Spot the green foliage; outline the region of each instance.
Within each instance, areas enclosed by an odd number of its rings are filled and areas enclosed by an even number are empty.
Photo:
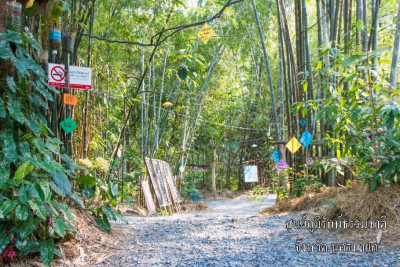
[[[10,69],[0,74],[0,92],[2,101],[0,106],[0,115],[2,122],[0,129],[0,145],[2,149],[0,153],[0,237],[0,253],[8,246],[20,255],[24,255],[34,252],[40,252],[42,260],[45,265],[50,265],[55,253],[59,254],[54,246],[55,242],[60,240],[69,232],[75,232],[68,220],[72,221],[72,216],[64,217],[65,214],[71,214],[66,204],[61,205],[57,201],[58,197],[72,196],[71,180],[73,173],[56,161],[55,156],[59,156],[73,162],[68,156],[60,153],[60,141],[50,137],[51,132],[47,125],[46,120],[40,112],[43,103],[54,100],[49,91],[54,90],[46,85],[47,78],[43,70],[30,55],[42,50],[33,40],[31,33],[27,32],[20,34],[10,31],[0,34],[3,39],[0,43],[0,63],[9,62]],[[16,247],[12,245],[15,239]]]
[[[254,201],[255,202],[259,201],[263,202],[262,196],[266,190],[261,185],[257,185],[253,187],[252,192],[252,197],[249,198],[250,201]]]
[[[297,173],[300,174],[294,181],[294,187],[291,193],[296,195],[298,197],[302,196],[304,193],[309,192],[314,192],[318,190],[318,189],[322,187],[322,183],[321,180],[313,175],[308,175],[308,176],[304,174],[304,171]]]

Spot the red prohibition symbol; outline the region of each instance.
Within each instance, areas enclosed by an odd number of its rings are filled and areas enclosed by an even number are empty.
[[[56,66],[51,69],[51,76],[54,80],[59,82],[63,80],[64,80],[65,76],[65,72],[63,68],[59,66]]]

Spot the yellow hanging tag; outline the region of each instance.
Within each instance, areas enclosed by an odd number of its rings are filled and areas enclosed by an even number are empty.
[[[169,102],[166,102],[161,105],[164,107],[169,107],[173,106],[173,104]]]
[[[207,22],[206,22],[202,28],[198,33],[198,36],[204,44],[208,44],[207,43],[214,34],[214,30],[209,26]]]
[[[292,154],[296,153],[299,148],[301,147],[301,143],[294,137],[286,144],[286,146],[288,149]]]
[[[26,7],[27,9],[33,6],[34,0],[28,0],[27,4],[26,2]]]

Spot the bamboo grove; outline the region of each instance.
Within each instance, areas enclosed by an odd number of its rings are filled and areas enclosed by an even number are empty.
[[[342,1],[293,2],[275,1],[259,3],[251,1],[218,3],[208,2],[190,6],[189,11],[178,3],[153,5],[150,1],[144,5],[123,3],[118,7],[94,4],[95,15],[108,18],[108,25],[95,19],[93,36],[92,65],[98,71],[96,76],[97,90],[89,94],[89,116],[84,116],[93,131],[88,139],[93,147],[91,153],[111,155],[114,160],[119,147],[125,152],[125,172],[140,176],[142,156],[152,156],[165,159],[175,165],[177,174],[181,161],[209,164],[212,176],[217,176],[218,188],[244,186],[242,179],[242,164],[248,160],[258,160],[265,170],[264,176],[269,177],[272,165],[269,156],[275,146],[280,147],[281,157],[285,157],[292,168],[292,179],[296,178],[295,174],[317,175],[326,185],[343,184],[346,179],[362,176],[373,187],[384,182],[381,176],[394,175],[387,182],[394,179],[395,167],[388,167],[388,173],[382,170],[390,165],[393,149],[383,142],[397,123],[396,103],[391,101],[391,95],[396,89],[396,62],[397,49],[395,41],[396,3],[389,1]],[[306,128],[314,136],[314,141],[310,147],[292,155],[282,146],[293,136],[299,137]],[[196,35],[205,21],[218,32],[207,44],[203,44]],[[301,118],[307,119],[306,127],[299,125]],[[164,102],[173,103],[173,107],[161,107]],[[80,55],[86,52],[86,43],[81,48]],[[81,148],[77,145],[75,155],[80,155]],[[386,126],[387,116],[394,122]],[[157,47],[157,39],[165,41]],[[315,163],[307,165],[307,158]],[[395,109],[388,111],[387,104]],[[221,17],[214,17],[222,10]],[[210,182],[204,182],[204,186],[210,186]],[[170,28],[178,30],[164,32]]]
[[[127,190],[131,194],[137,193],[138,179],[145,174],[143,157],[153,157],[168,161],[182,178],[183,188],[204,187],[215,190],[246,188],[243,178],[243,165],[252,162],[261,168],[263,184],[278,175],[272,169],[275,164],[269,156],[277,146],[281,158],[290,164],[288,176],[292,191],[299,177],[323,182],[328,185],[344,184],[347,179],[361,178],[374,190],[376,186],[397,182],[398,141],[397,68],[399,41],[397,5],[394,1],[366,0],[267,1],[241,0],[184,2],[176,1],[125,1],[83,0],[59,1],[36,1],[32,13],[25,13],[23,21],[49,55],[49,62],[91,67],[93,75],[93,91],[66,89],[60,91],[78,96],[78,106],[63,106],[62,95],[52,91],[42,111],[51,131],[62,141],[61,150],[78,162],[89,164],[96,158],[104,158],[110,166],[102,176],[108,181],[113,180],[122,191]],[[72,35],[75,41],[71,52],[51,53],[47,36],[51,27],[59,27],[63,33]],[[285,149],[285,144],[293,137],[299,138],[306,128],[315,138],[309,147],[293,154]],[[58,124],[68,117],[72,117],[79,127],[70,134],[65,134]],[[180,168],[187,164],[196,164],[208,167],[208,173],[181,173]],[[215,32],[208,42],[201,41],[197,34],[206,23]],[[306,122],[304,126],[299,123],[303,118]]]

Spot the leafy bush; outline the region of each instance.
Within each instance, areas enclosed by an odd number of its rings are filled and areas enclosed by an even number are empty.
[[[73,170],[80,168],[64,153],[60,142],[48,127],[46,119],[40,111],[48,108],[47,102],[53,101],[53,93],[59,93],[55,88],[47,86],[47,75],[31,56],[41,52],[41,48],[30,32],[20,33],[9,31],[0,35],[3,39],[0,43],[0,64],[2,68],[0,79],[0,147],[0,245],[1,259],[10,260],[17,255],[21,256],[30,253],[40,252],[41,258],[45,265],[49,265],[55,254],[60,254],[53,244],[63,238],[69,233],[77,233],[71,225],[73,218],[65,199],[69,198],[79,206],[84,207],[82,202],[73,190],[70,180],[76,176]],[[65,164],[60,164],[56,157],[62,159]]]
[[[111,231],[110,220],[114,221],[118,219],[126,223],[128,223],[119,211],[115,209],[119,199],[124,199],[134,209],[134,205],[129,194],[125,191],[124,195],[118,188],[118,181],[114,180],[108,173],[108,168],[110,167],[105,159],[97,157],[94,163],[89,159],[78,160],[78,164],[82,165],[88,169],[87,173],[76,178],[77,186],[79,188],[77,194],[85,199],[85,208],[91,212],[98,226],[102,229],[107,232]]]
[[[294,182],[294,187],[292,193],[299,197],[301,196],[308,191],[315,191],[321,187],[322,187],[322,183],[320,179],[317,177],[313,175],[306,175],[302,172],[300,172],[297,178]]]

